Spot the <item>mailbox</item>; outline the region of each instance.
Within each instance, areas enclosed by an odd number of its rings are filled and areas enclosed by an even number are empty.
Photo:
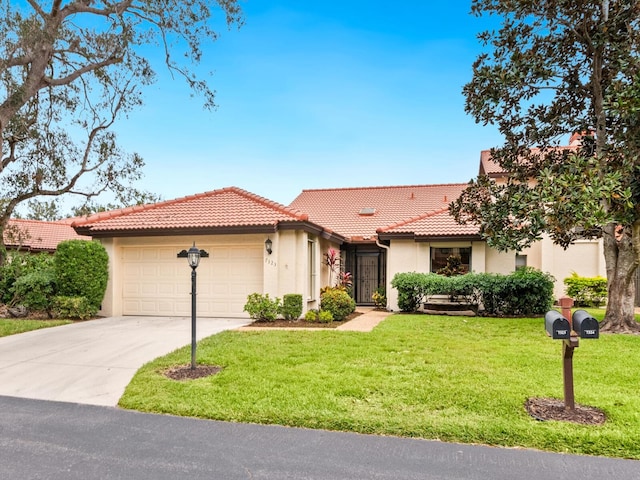
[[[557,311],[555,310],[550,310],[545,315],[545,327],[548,334],[554,339],[570,339],[571,332],[568,320]]]
[[[595,339],[599,338],[599,322],[587,312],[583,310],[576,310],[572,316],[572,322],[573,330],[582,338],[591,338]]]

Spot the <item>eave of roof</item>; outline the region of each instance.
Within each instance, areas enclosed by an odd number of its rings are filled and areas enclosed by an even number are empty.
[[[480,240],[479,227],[472,225],[459,225],[450,214],[448,208],[435,211],[429,212],[377,230],[378,237],[382,240],[401,239],[412,239],[416,241],[449,240]]]

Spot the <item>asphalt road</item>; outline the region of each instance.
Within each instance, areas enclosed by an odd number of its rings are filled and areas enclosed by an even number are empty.
[[[640,462],[602,458],[553,454],[528,450],[449,444],[439,442],[267,426],[227,423],[126,411],[115,408],[0,396],[0,478],[10,480],[143,479],[233,480],[238,479],[391,480],[464,480],[487,479],[493,480],[596,479],[636,480],[640,478]]]

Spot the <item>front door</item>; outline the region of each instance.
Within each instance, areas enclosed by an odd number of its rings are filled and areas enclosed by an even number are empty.
[[[379,285],[379,253],[356,253],[356,259],[357,265],[356,270],[357,274],[356,299],[356,304],[373,304],[372,297]]]

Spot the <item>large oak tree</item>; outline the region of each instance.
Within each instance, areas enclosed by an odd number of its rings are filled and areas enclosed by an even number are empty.
[[[149,55],[158,56],[175,75],[184,79],[192,90],[204,96],[206,106],[213,106],[214,94],[205,81],[192,73],[202,57],[202,46],[216,39],[216,25],[241,24],[241,13],[236,0],[82,0],[18,1],[0,0],[0,249],[6,223],[19,204],[34,199],[52,198],[65,194],[77,194],[90,199],[105,191],[114,192],[117,203],[125,203],[144,195],[131,187],[132,182],[140,177],[143,160],[137,155],[121,151],[111,127],[117,119],[142,103],[141,89],[154,80],[154,65]]]
[[[506,184],[482,176],[472,182],[464,193],[450,208],[457,221],[477,223],[490,245],[501,250],[517,250],[527,247],[546,234],[565,248],[579,238],[603,238],[609,299],[602,330],[625,332],[640,330],[634,319],[634,296],[636,273],[640,258],[640,0],[473,0],[472,13],[497,15],[501,20],[500,28],[482,33],[479,37],[487,49],[474,63],[472,80],[464,88],[467,111],[479,122],[496,125],[505,138],[505,144],[492,150],[493,159],[508,173]],[[581,147],[572,149],[559,147],[574,132],[584,133]]]

